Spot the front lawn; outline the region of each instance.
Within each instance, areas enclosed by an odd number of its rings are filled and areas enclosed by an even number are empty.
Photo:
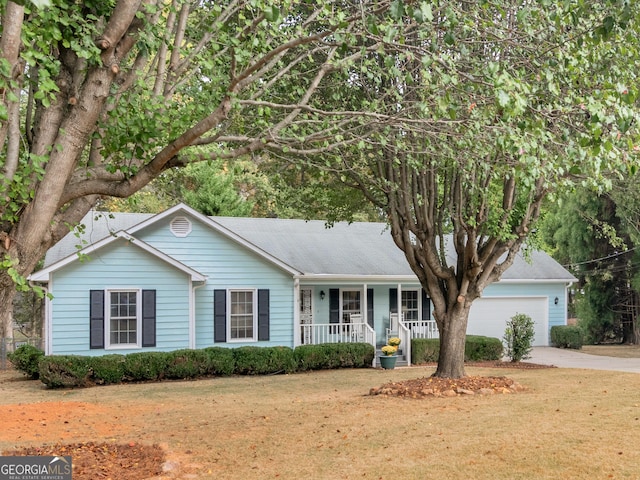
[[[515,370],[468,367],[468,375],[507,376],[527,388],[519,393],[415,399],[369,394],[370,389],[386,383],[431,375],[434,367],[413,367],[385,371],[377,369],[322,371],[289,375],[216,378],[204,380],[106,386],[92,389],[46,390],[40,381],[23,380],[18,372],[0,372],[0,418],[4,419],[0,435],[0,450],[55,443],[64,444],[92,442],[144,445],[161,444],[174,471],[166,478],[236,479],[301,478],[324,479],[481,479],[636,478],[640,461],[640,401],[640,376],[636,374],[564,369]]]

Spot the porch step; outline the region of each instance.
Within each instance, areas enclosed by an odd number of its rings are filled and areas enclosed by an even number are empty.
[[[399,349],[396,354],[398,358],[396,362],[396,367],[404,366],[408,366],[408,362],[405,354],[403,350]],[[376,351],[376,367],[380,367],[380,362],[379,358],[382,354],[381,348],[377,348]]]

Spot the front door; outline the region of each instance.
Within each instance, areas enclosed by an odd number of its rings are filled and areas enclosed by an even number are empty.
[[[301,344],[312,344],[312,328],[311,326],[313,322],[313,289],[308,287],[304,287],[300,289],[300,313],[301,335]]]

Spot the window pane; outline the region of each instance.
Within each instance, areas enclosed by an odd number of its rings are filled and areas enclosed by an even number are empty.
[[[419,309],[419,299],[418,294],[419,292],[415,290],[411,291],[407,290],[408,291],[402,291],[402,311],[404,315],[404,321],[415,321],[420,320]]]
[[[115,345],[126,344],[137,344],[137,292],[110,292],[110,306],[109,335],[110,343]]]
[[[350,314],[362,314],[361,310],[360,297],[361,292],[358,290],[343,290],[342,293],[342,318],[344,322],[350,322]]]
[[[254,291],[232,291],[230,294],[230,312],[230,334],[232,339],[253,339],[254,335]]]

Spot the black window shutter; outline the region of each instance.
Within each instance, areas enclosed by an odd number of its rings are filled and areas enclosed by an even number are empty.
[[[104,298],[105,292],[102,290],[90,290],[90,349],[99,349],[104,348]]]
[[[398,309],[398,292],[397,288],[390,288],[389,291],[389,312],[392,313],[397,313]]]
[[[214,342],[226,342],[226,290],[222,289],[216,289],[214,292]]]
[[[431,302],[426,291],[422,288],[422,320],[429,320],[431,315]]]
[[[373,329],[374,325],[374,291],[372,287],[367,290],[367,322]]]
[[[258,289],[258,340],[266,341],[270,339],[270,315],[269,311],[270,307],[269,302],[269,289]]]
[[[330,323],[340,323],[339,306],[339,289],[329,289],[329,305],[330,317],[329,319]]]
[[[142,347],[156,347],[156,290],[142,290]]]

